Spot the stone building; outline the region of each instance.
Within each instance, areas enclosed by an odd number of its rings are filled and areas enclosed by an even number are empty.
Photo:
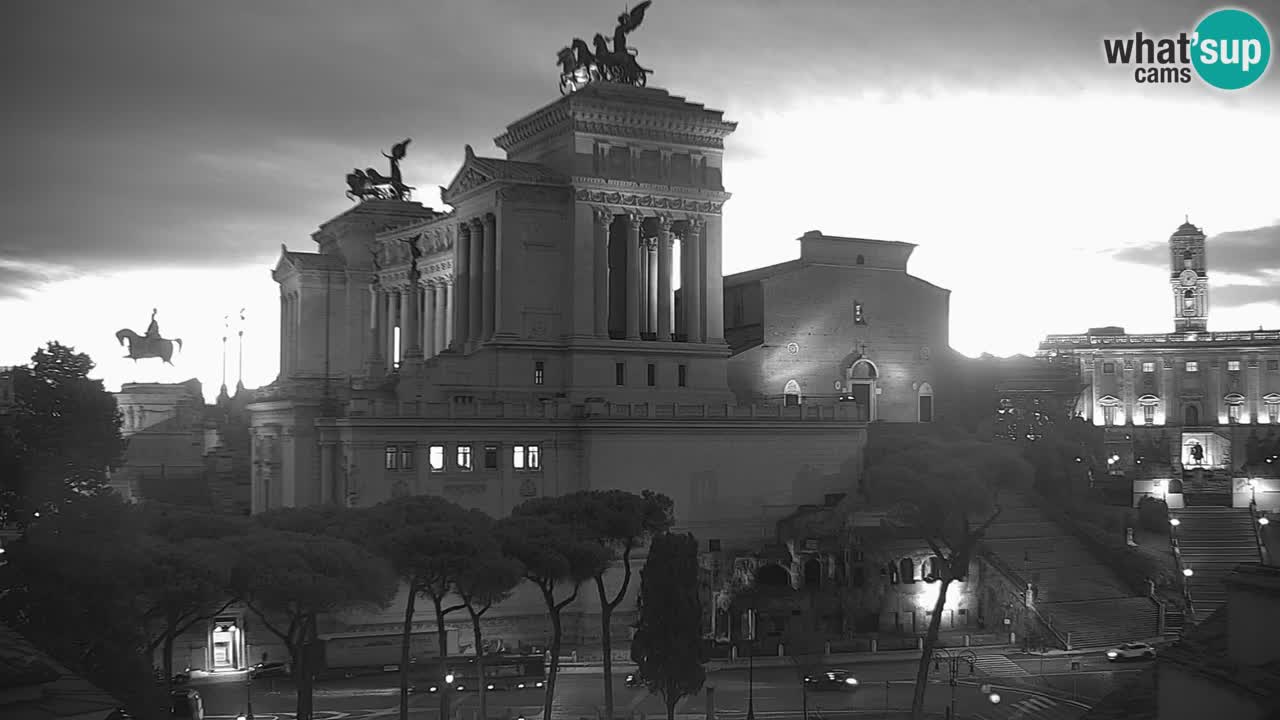
[[[1108,450],[1117,469],[1133,470],[1145,464],[1144,482],[1182,478],[1183,470],[1203,470],[1206,477],[1241,481],[1246,474],[1273,476],[1280,443],[1280,330],[1216,331],[1209,329],[1210,287],[1205,233],[1188,222],[1179,227],[1169,239],[1170,285],[1174,323],[1173,333],[1132,335],[1117,327],[1095,328],[1081,335],[1050,335],[1041,343],[1038,356],[1077,361],[1084,390],[1078,413],[1107,431]],[[1266,494],[1280,489],[1267,484]]]
[[[115,397],[122,420],[121,433],[128,443],[123,464],[112,473],[108,483],[126,499],[139,500],[150,485],[152,492],[163,491],[164,486],[197,483],[203,480],[205,468],[205,407],[201,385],[198,380],[193,379],[182,383],[125,383]]]
[[[281,288],[281,373],[250,405],[254,511],[324,502],[363,506],[404,494],[436,494],[499,517],[526,499],[587,489],[655,490],[673,498],[679,529],[694,532],[705,547],[749,547],[793,508],[845,490],[859,464],[868,419],[931,422],[938,358],[949,357],[947,292],[906,274],[912,245],[807,234],[797,261],[725,278],[722,273],[723,141],[737,126],[715,111],[658,89],[593,83],[514,122],[496,141],[506,158],[482,157],[469,147],[453,180],[442,190],[448,213],[407,201],[365,200],[322,225],[313,236],[318,252],[283,251],[272,275]],[[509,643],[545,639],[545,612],[535,592],[520,592],[491,613],[493,629]],[[384,612],[330,618],[329,634],[358,635],[400,621],[400,603]],[[565,627],[571,638],[591,643],[600,633],[586,594]],[[799,290],[808,284],[830,295],[819,310]],[[754,322],[760,338],[743,340]],[[625,638],[625,612],[615,630]]]

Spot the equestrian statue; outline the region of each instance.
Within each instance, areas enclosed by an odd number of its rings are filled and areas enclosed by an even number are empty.
[[[594,48],[578,37],[557,54],[557,61],[561,68],[560,88],[562,95],[579,90],[590,82],[601,81],[643,87],[647,84],[647,76],[652,70],[641,67],[636,59],[637,51],[626,44],[626,36],[640,26],[651,0],[645,0],[628,12],[624,12],[618,16],[618,24],[614,31],[612,49],[603,34],[596,34],[593,39]]]
[[[345,177],[349,188],[346,193],[348,198],[360,201],[373,199],[408,201],[415,187],[404,185],[399,164],[407,154],[407,147],[412,139],[405,140],[393,146],[391,154],[383,153],[384,157],[390,160],[390,176],[384,176],[375,168],[356,169]]]
[[[173,365],[171,361],[174,351],[175,343],[179,350],[182,348],[182,339],[166,339],[161,336],[156,318],[157,310],[153,309],[150,322],[145,335],[139,335],[131,329],[121,329],[115,335],[122,346],[128,341],[129,353],[123,357],[135,360],[149,358],[160,358],[165,364]]]

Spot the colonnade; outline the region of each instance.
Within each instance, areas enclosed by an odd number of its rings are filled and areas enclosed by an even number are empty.
[[[420,280],[416,287],[409,285],[385,288],[374,285],[370,287],[371,313],[370,327],[372,354],[377,361],[384,362],[387,369],[392,369],[400,362],[408,358],[433,357],[449,347],[455,338],[452,308],[455,303],[455,286],[452,276],[439,276]],[[400,328],[400,343],[397,354],[394,329]]]
[[[719,303],[708,302],[708,290],[722,291],[708,287],[708,239],[704,231],[706,224],[701,217],[678,221],[668,216],[643,216],[637,213],[617,213],[607,207],[594,207],[593,211],[595,239],[595,335],[607,338],[616,325],[628,340],[654,339],[669,342],[675,336],[688,342],[705,342],[723,337],[723,321]],[[681,319],[675,317],[673,278],[673,248],[677,238],[681,243],[680,266],[682,297]],[[625,288],[624,318],[610,320],[611,288],[615,282]],[[610,263],[611,240],[625,243],[625,264]],[[718,273],[718,255],[711,263]]]
[[[482,342],[493,337],[496,322],[498,285],[496,255],[496,218],[492,213],[460,223],[457,236],[455,275],[457,279],[457,303],[453,307],[453,321],[457,332],[453,340],[461,347],[470,342]]]
[[[280,365],[282,374],[291,372],[297,369],[301,331],[301,300],[299,292],[295,291],[281,292],[281,314],[280,325],[281,331],[280,354]]]

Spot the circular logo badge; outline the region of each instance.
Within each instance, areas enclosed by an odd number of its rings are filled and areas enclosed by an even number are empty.
[[[1196,28],[1193,41],[1192,62],[1200,77],[1211,86],[1226,90],[1237,90],[1251,85],[1263,75],[1269,63],[1271,52],[1271,42],[1266,27],[1250,13],[1236,9],[1222,9],[1207,15]]]

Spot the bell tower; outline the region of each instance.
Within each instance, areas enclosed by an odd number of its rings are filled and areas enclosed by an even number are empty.
[[[1201,229],[1190,223],[1188,218],[1171,236],[1169,241],[1171,257],[1171,285],[1174,303],[1175,332],[1201,332],[1206,330],[1209,310],[1208,283],[1205,252],[1205,236]]]

